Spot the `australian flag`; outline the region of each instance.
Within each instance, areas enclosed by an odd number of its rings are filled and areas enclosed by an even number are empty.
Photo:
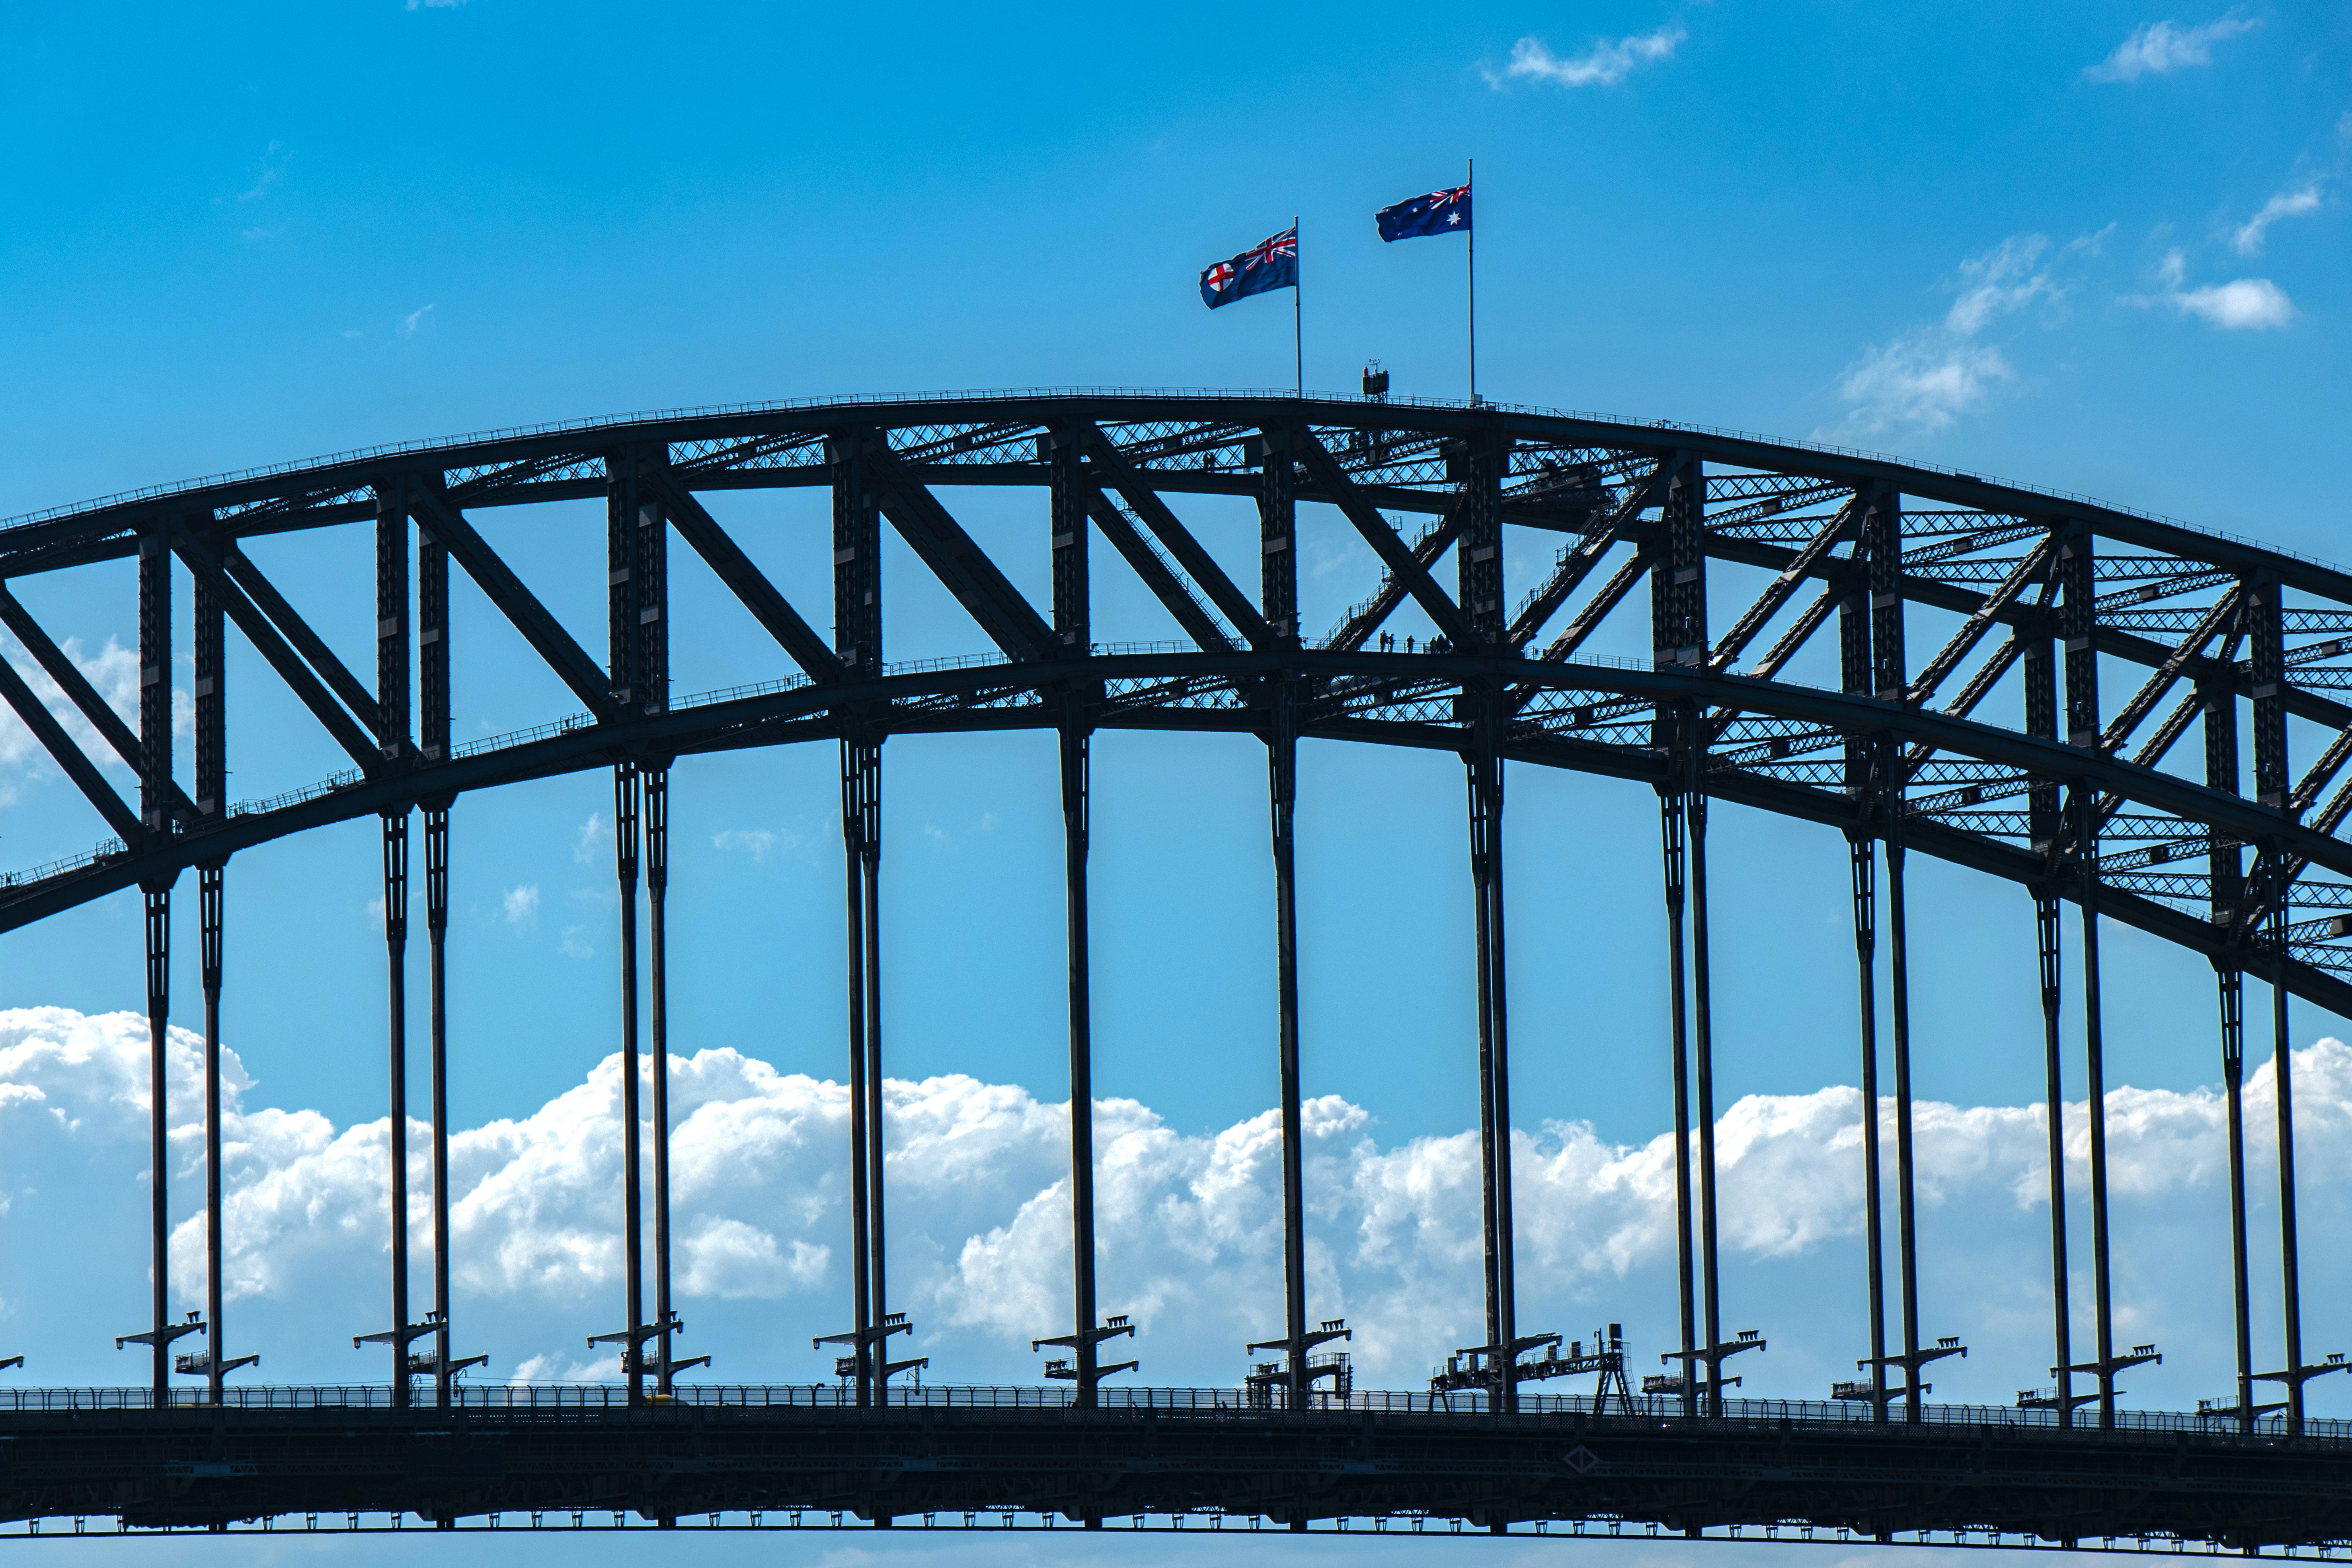
[[[1299,280],[1297,226],[1267,238],[1258,246],[1202,270],[1199,286],[1204,303],[1213,310],[1250,295],[1297,285]]]
[[[1413,197],[1380,210],[1375,216],[1382,241],[1469,231],[1472,226],[1470,184],[1445,189]]]

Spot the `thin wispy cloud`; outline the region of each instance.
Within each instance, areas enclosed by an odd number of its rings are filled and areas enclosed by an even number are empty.
[[[2261,253],[2270,226],[2283,219],[2307,215],[2320,209],[2324,200],[2321,184],[2315,180],[2296,188],[2274,194],[2247,222],[2237,228],[2231,237],[2233,248],[2241,255],[2250,256]]]
[[[236,199],[240,204],[255,202],[265,198],[282,178],[289,157],[282,152],[282,143],[273,139],[268,144],[262,163],[252,185],[238,194]]]
[[[541,901],[541,888],[536,884],[525,884],[508,889],[502,897],[503,918],[511,926],[523,929],[536,923]]]
[[[2169,250],[2158,266],[2158,293],[2123,297],[2119,303],[2140,309],[2165,307],[2224,331],[2259,331],[2279,329],[2292,322],[2297,312],[2289,296],[2268,278],[2249,278],[2195,288],[2187,288],[2187,259],[2182,249]]]
[[[2066,297],[2055,263],[2068,257],[2096,254],[2107,236],[2104,230],[2069,244],[2052,258],[2048,237],[2038,234],[2013,235],[1990,250],[1959,263],[1955,299],[1939,322],[1904,332],[1871,347],[1839,377],[1838,395],[1850,405],[1845,428],[1853,433],[1875,433],[1898,425],[1934,433],[1984,405],[1998,388],[2016,379],[2014,367],[1998,346],[1979,340],[1993,323],[2034,305],[2055,306]]]
[[[2012,313],[2038,299],[2057,300],[2063,293],[2049,270],[2038,265],[2049,244],[2046,236],[2032,234],[2011,237],[1991,251],[1961,263],[1962,289],[1946,315],[1945,329],[1960,337],[1972,336],[1999,317]]]
[[[404,337],[414,337],[425,323],[428,314],[436,309],[436,305],[428,303],[405,316],[403,320],[401,331]]]
[[[0,637],[0,658],[5,658],[89,760],[103,769],[128,772],[128,767],[66,694],[14,637]],[[60,650],[124,721],[136,724],[140,687],[138,658],[111,636],[99,653],[89,654],[79,637],[64,638]],[[13,710],[0,706],[0,805],[14,803],[21,777],[53,775],[59,771],[46,749]],[[193,734],[193,696],[177,687],[173,693],[173,735]]]
[[[2108,58],[2084,69],[2084,79],[2101,83],[2132,81],[2146,76],[2166,76],[2182,69],[2210,65],[2214,45],[2252,31],[2260,26],[2260,20],[2231,13],[2205,25],[2183,27],[2168,20],[2141,25]]]
[[[2014,380],[2014,370],[1996,346],[1948,342],[1931,332],[1913,332],[1870,348],[1839,380],[1839,395],[1852,405],[1849,423],[1866,432],[1877,432],[1898,423],[1931,432],[1948,427],[1955,418],[1981,405],[1996,385]]]
[[[764,829],[730,829],[715,834],[712,839],[713,847],[722,852],[748,856],[755,864],[762,863],[773,853],[788,853],[799,847],[803,841],[798,834]]]
[[[1513,47],[1510,63],[1499,72],[1486,71],[1489,85],[1498,88],[1512,80],[1533,80],[1567,88],[1617,85],[1639,68],[1670,59],[1687,35],[1681,24],[1670,24],[1649,33],[1626,37],[1614,40],[1596,40],[1581,53],[1564,58],[1555,55],[1542,39],[1532,36],[1520,37]]]

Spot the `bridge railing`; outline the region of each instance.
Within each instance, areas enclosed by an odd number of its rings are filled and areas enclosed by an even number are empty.
[[[630,1398],[623,1384],[462,1384],[453,1390],[454,1404],[467,1410],[559,1412],[626,1408]],[[709,1408],[849,1409],[857,1405],[854,1389],[842,1384],[746,1384],[680,1383],[663,1404]],[[890,1408],[1069,1409],[1076,1403],[1069,1386],[908,1384],[887,1390]],[[1104,1386],[1097,1391],[1101,1408],[1242,1416],[1281,1408],[1278,1390],[1271,1406],[1247,1388]],[[394,1389],[386,1384],[255,1385],[226,1388],[226,1405],[243,1409],[394,1409]],[[1726,1399],[1724,1416],[1698,1418],[1721,1426],[1853,1427],[1872,1425],[1867,1405],[1836,1401]],[[1344,1397],[1317,1393],[1309,1407],[1312,1412],[1486,1416],[1489,1403],[1483,1390],[1449,1392],[1356,1390]],[[143,1387],[89,1386],[0,1388],[0,1414],[152,1409],[153,1392]],[[1685,1420],[1679,1399],[1669,1394],[1609,1398],[1528,1393],[1519,1394],[1520,1414]],[[1923,1406],[1917,1426],[2057,1429],[2056,1412],[2004,1405],[1932,1404]],[[2116,1428],[2132,1432],[2227,1432],[2236,1426],[2232,1415],[2156,1410],[2118,1410]],[[2352,1445],[2352,1420],[2306,1417],[2305,1437]],[[207,1407],[204,1389],[173,1389],[171,1408]],[[2256,1436],[2284,1436],[2286,1421],[2275,1414],[2255,1421]],[[421,1386],[410,1395],[413,1408],[431,1408],[432,1390]],[[1888,1412],[1891,1426],[1913,1425],[1898,1405]],[[2087,1411],[2074,1424],[2079,1430],[2095,1424]]]

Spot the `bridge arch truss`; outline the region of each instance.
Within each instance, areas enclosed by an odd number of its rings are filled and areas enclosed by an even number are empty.
[[[328,824],[373,817],[383,825],[395,1140],[403,1139],[411,819],[423,814],[437,1173],[451,809],[468,793],[548,775],[612,769],[627,985],[623,1044],[637,1052],[641,1012],[651,1034],[653,1120],[667,1128],[663,920],[669,769],[677,758],[808,741],[835,742],[841,754],[848,931],[855,1275],[852,1328],[840,1337],[860,1399],[884,1397],[899,1324],[890,1312],[882,1240],[878,880],[882,755],[888,736],[966,730],[1052,730],[1060,737],[1071,921],[1073,1093],[1087,1104],[1087,747],[1107,728],[1251,734],[1266,743],[1275,865],[1285,1129],[1286,1320],[1268,1397],[1303,1407],[1318,1394],[1303,1265],[1295,921],[1290,866],[1294,759],[1302,738],[1411,747],[1459,754],[1468,797],[1479,1016],[1488,1398],[1515,1401],[1525,1336],[1516,1323],[1508,1160],[1496,1159],[1509,1121],[1504,929],[1505,766],[1551,766],[1653,786],[1671,930],[1677,1135],[1697,1156],[1682,1160],[1679,1371],[1665,1381],[1693,1408],[1721,1409],[1710,1044],[1706,994],[1706,809],[1731,800],[1839,829],[1849,839],[1862,991],[1864,1089],[1889,1065],[1895,1100],[1895,1332],[1886,1339],[1876,1118],[1866,1119],[1874,1418],[1917,1415],[1922,1367],[1912,1217],[1903,872],[1920,853],[2017,884],[2035,905],[2053,1125],[2059,1101],[2059,931],[2067,903],[2081,916],[2093,1128],[2094,1346],[2073,1344],[2062,1187],[2053,1192],[2057,1384],[2045,1395],[2063,1421],[2116,1419],[2108,1297],[2096,933],[2104,918],[2158,936],[2210,963],[2230,1088],[2239,1376],[2226,1415],[2249,1429],[2264,1403],[2246,1320],[2244,1175],[2239,1145],[2243,976],[2270,982],[2279,1046],[2287,1317],[2284,1371],[2270,1374],[2299,1428],[2305,1380],[2297,1310],[2285,1026],[2291,995],[2352,1016],[2352,573],[2268,547],[2077,497],[1831,447],[1496,405],[1451,405],[1231,393],[1021,392],[855,399],[659,414],[415,443],[59,507],[0,527],[0,621],[61,693],[58,711],[1,660],[0,691],[114,836],[91,853],[0,879],[0,931],[135,886],[147,902],[149,1001],[159,1065],[167,1009],[171,892],[196,872],[215,1100],[224,883],[236,852]],[[580,711],[512,736],[457,744],[451,732],[451,685],[468,650],[451,646],[452,579],[470,582],[576,699]],[[244,638],[352,764],[318,785],[252,803],[226,798],[228,636]],[[488,508],[604,500],[609,612],[602,658],[528,587],[474,521]],[[135,561],[142,708],[135,725],[115,713],[16,594],[26,579]],[[374,671],[352,670],[245,552],[259,538],[332,528],[373,531]],[[784,672],[678,695],[671,681],[667,559],[680,546],[698,555],[775,643]],[[794,605],[722,521],[730,491],[804,489],[831,497],[832,605]],[[885,656],[880,553],[892,534],[971,616],[980,652],[895,665]],[[632,1228],[623,1362],[633,1391],[684,1364],[671,1356],[666,1140],[656,1138],[653,1311]],[[1034,536],[1023,545],[1050,562],[1051,603],[1034,604],[960,522],[940,491],[1013,486],[1035,494]],[[458,1357],[450,1343],[446,1207],[436,1183],[436,1310],[411,1321],[404,1237],[396,1226],[391,1347],[396,1388],[431,1373],[445,1403]],[[1320,627],[1301,624],[1297,563],[1301,538],[1326,528],[1370,547],[1381,574],[1363,602]],[[1091,1276],[1091,1147],[1087,1118],[1075,1119],[1075,1316],[1067,1373],[1089,1405],[1106,1368]],[[1097,639],[1092,584],[1105,571],[1130,573],[1183,633],[1150,645]],[[193,776],[174,777],[170,674],[175,584],[193,589],[195,742]],[[1235,574],[1181,512],[1210,496],[1255,506],[1255,571]],[[154,1321],[158,1397],[168,1385],[163,1191],[155,1194]],[[231,1358],[215,1284],[197,1362],[216,1399]],[[1888,1039],[1877,1036],[1875,947],[1894,948]],[[1507,592],[1507,562],[1532,558],[1531,588]],[[636,886],[651,918],[640,984]],[[1393,619],[1412,605],[1423,636],[1409,646]],[[77,713],[100,750],[84,752],[60,712]],[[639,1151],[625,1171],[634,1228]]]

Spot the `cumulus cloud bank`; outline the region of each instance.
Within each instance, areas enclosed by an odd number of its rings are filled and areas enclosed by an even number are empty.
[[[893,1302],[913,1313],[939,1376],[1024,1375],[1026,1342],[1067,1313],[1067,1108],[1015,1087],[953,1075],[886,1085]],[[845,1315],[846,1090],[724,1047],[671,1058],[677,1279],[688,1314],[754,1307],[763,1337],[727,1344],[729,1380],[821,1376],[811,1358],[782,1350]],[[1278,1121],[1271,1110],[1216,1131],[1181,1132],[1139,1102],[1112,1099],[1096,1105],[1100,1259],[1105,1308],[1135,1315],[1153,1380],[1237,1375],[1239,1344],[1279,1327]],[[527,1116],[456,1131],[449,1150],[455,1283],[468,1328],[499,1323],[513,1346],[500,1375],[610,1375],[611,1367],[577,1360],[575,1323],[602,1330],[619,1282],[620,1060],[613,1057]],[[1306,1106],[1311,1308],[1351,1320],[1363,1373],[1383,1386],[1412,1386],[1449,1347],[1477,1342],[1478,1165],[1475,1132],[1384,1143],[1362,1109],[1329,1095]],[[376,1297],[387,1246],[387,1121],[338,1127],[318,1110],[251,1107],[251,1079],[231,1052],[225,1070],[226,1283],[233,1321],[268,1301]],[[1581,1122],[1551,1122],[1514,1134],[1522,1321],[1579,1331],[1664,1279],[1674,1258],[1672,1137],[1612,1144]],[[1955,1255],[1930,1330],[2018,1316],[2033,1359],[2032,1276],[2046,1181],[2043,1110],[1920,1102],[1916,1114],[1921,1212]],[[1809,1094],[1747,1096],[1724,1113],[1717,1128],[1726,1258],[1760,1270],[1784,1265],[1818,1299],[1820,1260],[1861,1230],[1860,1094],[1834,1085]],[[76,1156],[118,1185],[143,1164],[148,1042],[143,1017],[29,1007],[0,1012],[0,1131],[21,1149],[39,1131],[53,1181]],[[2220,1189],[2225,1144],[2219,1091],[2122,1089],[2108,1098],[2111,1178],[2125,1233],[2136,1211],[2162,1225]],[[2327,1225],[2352,1168],[2352,1049],[2326,1039],[2295,1058],[2307,1226]],[[169,1037],[172,1173],[178,1194],[201,1194],[201,1040],[177,1028]],[[202,1297],[204,1217],[183,1203],[171,1241],[174,1292],[190,1306]],[[2159,1322],[2179,1272],[2163,1267],[2119,1283],[2125,1323]],[[5,1252],[17,1274],[91,1237],[39,1234],[12,1210]],[[429,1168],[423,1124],[412,1128],[410,1247],[430,1258]],[[2265,1159],[2273,1102],[2267,1066],[2247,1087],[2250,1159]],[[1806,1321],[1787,1321],[1775,1364],[1828,1363],[1853,1352],[1842,1340],[1805,1352]],[[2086,1180],[2087,1121],[2081,1104],[2066,1113],[2071,1183]]]

